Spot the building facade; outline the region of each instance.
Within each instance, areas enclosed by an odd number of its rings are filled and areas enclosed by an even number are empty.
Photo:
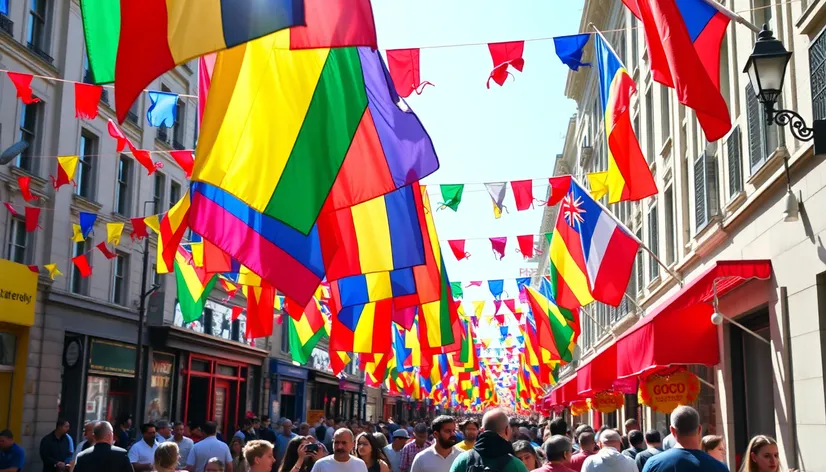
[[[692,110],[678,103],[675,91],[652,81],[644,35],[638,23],[619,0],[585,3],[579,31],[587,31],[591,22],[603,31],[638,86],[631,113],[636,133],[660,192],[639,202],[611,205],[611,210],[663,262],[664,268],[646,251],[639,252],[625,301],[618,309],[594,303],[585,308],[581,317],[582,329],[577,360],[563,371],[563,382],[613,344],[646,315],[659,312],[696,281],[717,289],[717,283],[703,278],[723,261],[768,260],[771,264],[771,279],[750,281],[718,298],[717,312],[741,324],[747,331],[724,319],[718,332],[719,364],[688,367],[704,381],[697,401],[705,431],[725,437],[731,470],[738,466],[750,438],[761,433],[777,438],[785,465],[803,470],[826,470],[826,456],[819,449],[819,433],[826,432],[825,332],[826,268],[822,239],[826,224],[819,208],[826,204],[824,156],[814,154],[812,144],[795,140],[787,127],[769,126],[743,70],[757,36],[753,31],[733,22],[727,29],[721,52],[720,84],[734,127],[725,138],[708,144]],[[806,120],[823,119],[826,112],[823,75],[826,53],[826,5],[821,1],[727,0],[720,2],[756,25],[766,24],[793,54],[778,106],[799,112]],[[569,73],[565,94],[579,104],[575,128],[562,155],[576,155],[571,172],[583,183],[588,172],[606,170],[607,156],[596,68]],[[642,419],[645,427],[666,428],[668,417],[636,404],[636,395],[627,395],[625,407],[613,415],[589,413],[589,421],[617,426],[627,417]],[[799,221],[785,222],[787,184],[800,202]],[[545,220],[541,231],[552,230],[553,221]],[[593,58],[593,49],[587,48],[585,61]],[[790,179],[788,185],[784,165],[788,163]],[[714,300],[710,291],[705,300]]]

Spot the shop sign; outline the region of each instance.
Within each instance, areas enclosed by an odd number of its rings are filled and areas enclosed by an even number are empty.
[[[343,390],[353,392],[359,392],[361,387],[357,384],[343,380],[340,380],[339,385],[340,390]]]
[[[27,326],[34,326],[35,308],[38,280],[38,274],[34,273],[25,265],[12,262],[4,259],[0,259],[0,321],[12,324]]]
[[[312,426],[318,424],[322,417],[324,417],[324,410],[308,410],[307,415],[307,423]]]
[[[621,392],[605,391],[596,394],[591,398],[589,400],[592,409],[607,414],[613,413],[624,405],[624,396]]]
[[[135,376],[135,371],[136,347],[130,345],[97,339],[92,339],[90,348],[89,361],[89,369],[94,373],[122,376]]]
[[[152,358],[151,366],[150,383],[147,391],[145,408],[147,421],[153,423],[163,419],[169,420],[170,416],[170,399],[172,384],[174,361],[174,356],[169,354],[154,352]]]
[[[280,363],[277,363],[276,368],[276,373],[280,375],[292,377],[302,379],[308,379],[308,370],[301,368]]]
[[[590,410],[590,406],[588,402],[584,400],[580,401],[575,401],[570,404],[570,410],[572,416],[579,416],[586,413]]]
[[[653,410],[665,414],[669,414],[680,405],[689,405],[695,402],[700,392],[700,382],[696,375],[684,369],[670,369],[653,374],[644,379],[640,382],[639,395],[640,403],[648,406]]]

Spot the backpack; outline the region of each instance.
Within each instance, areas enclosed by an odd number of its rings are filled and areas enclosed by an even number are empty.
[[[469,454],[467,472],[504,472],[510,461],[513,456],[509,454],[503,457],[497,458],[492,466],[483,464],[483,459],[479,453],[475,450],[471,450]]]

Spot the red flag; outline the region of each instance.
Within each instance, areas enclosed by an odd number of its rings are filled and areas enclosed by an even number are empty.
[[[12,215],[13,216],[18,216],[19,214],[13,207],[11,203],[7,202],[4,202],[4,205],[7,209]]]
[[[26,206],[25,209],[25,226],[27,232],[34,232],[38,227],[38,222],[41,209],[38,207],[34,207]]]
[[[515,300],[513,299],[506,299],[505,298],[504,303],[509,310],[513,313],[515,314],[516,312]]]
[[[572,176],[568,175],[557,177],[552,177],[548,180],[551,187],[551,195],[546,205],[555,205],[563,199],[570,189],[571,177]]]
[[[105,257],[110,260],[116,258],[118,254],[111,252],[104,241],[102,241],[96,246]]]
[[[211,79],[217,57],[217,54],[213,53],[199,57],[199,78],[198,95],[199,99],[198,108],[198,125],[200,126],[208,97],[208,93],[211,83]]]
[[[516,203],[516,207],[518,211],[524,211],[533,206],[533,187],[532,180],[522,180],[518,181],[512,181],[511,185]]]
[[[32,194],[30,188],[31,181],[31,177],[27,176],[19,176],[18,179],[18,184],[20,188],[21,193],[25,201],[27,202],[35,200],[39,200],[37,196]]]
[[[163,162],[153,162],[149,151],[137,149],[128,141],[129,146],[134,158],[145,168],[146,168],[150,176],[158,169],[163,167]]]
[[[39,98],[33,96],[33,91],[30,84],[32,83],[33,76],[29,74],[24,74],[12,72],[8,72],[8,75],[15,87],[17,92],[17,97],[25,104],[30,104],[40,102]]]
[[[408,331],[412,329],[412,327],[417,311],[417,307],[411,306],[412,307],[400,308],[394,307],[392,315],[392,321]]]
[[[342,355],[347,357],[349,360],[349,356],[344,352],[329,350],[330,358],[330,367],[332,371],[333,375],[337,375],[343,371],[347,364],[343,358],[342,360]]]
[[[233,321],[237,320],[240,316],[243,310],[243,307],[239,306],[233,306],[232,309],[231,317],[231,321]]]
[[[517,239],[519,247],[519,251],[525,259],[529,259],[533,257],[534,253],[534,235],[519,235]]]
[[[78,269],[82,278],[85,278],[91,275],[92,269],[89,265],[88,260],[85,254],[82,254],[71,259],[73,263]]]
[[[116,139],[116,152],[122,152],[126,147],[128,143],[130,150],[133,146],[129,139],[122,132],[115,122],[110,119],[108,122],[108,132],[112,138]]]
[[[271,335],[273,330],[274,312],[275,288],[262,279],[261,287],[248,287],[246,337],[248,339],[267,337]]]
[[[182,168],[185,171],[187,179],[191,177],[194,164],[194,160],[192,151],[186,150],[179,150],[177,151],[171,151],[170,154],[173,158]]]
[[[494,315],[495,317],[498,316],[498,313],[501,308],[502,303],[501,299],[496,299],[498,300],[494,300],[495,311]]]
[[[147,228],[144,218],[140,217],[136,218],[131,218],[130,220],[133,227],[133,231],[130,234],[132,241],[139,240],[143,238],[148,237]]]
[[[505,315],[503,314],[495,314],[494,317],[496,321],[499,326],[505,325]],[[499,307],[501,307],[501,301],[499,301]]]
[[[458,262],[459,261],[470,257],[470,253],[465,251],[465,240],[449,240],[448,242],[451,249]]]
[[[421,94],[425,86],[434,84],[427,81],[422,82],[420,76],[420,51],[417,47],[412,49],[403,49],[387,50],[386,55],[388,62],[389,71],[397,92],[400,96],[405,98],[411,95],[415,91],[417,95]]]
[[[504,258],[507,241],[507,237],[494,237],[489,239],[491,243],[492,249],[497,260],[501,260]]]
[[[227,294],[227,297],[223,301],[228,301],[233,298],[234,298],[239,287],[235,285],[231,285],[228,281],[224,279],[220,279],[222,287]]]
[[[99,108],[98,108],[101,97],[103,91],[103,87],[95,85],[80,83],[75,83],[75,114],[76,118],[85,119],[93,119],[98,116]]]
[[[217,246],[205,239],[202,240],[203,248],[203,262],[204,270],[208,273],[215,273],[232,272],[232,261],[230,255],[225,252]]]
[[[39,274],[39,267],[36,265],[28,265],[29,270],[37,274]]]
[[[524,60],[522,57],[524,48],[524,41],[515,41],[511,42],[493,43],[488,44],[494,68],[489,77],[486,87],[490,88],[490,79],[495,80],[493,81],[502,87],[510,73],[507,68],[510,66],[521,72],[523,70]]]

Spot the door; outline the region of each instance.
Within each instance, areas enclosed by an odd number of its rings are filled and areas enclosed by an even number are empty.
[[[229,433],[227,429],[226,420],[227,405],[230,385],[228,381],[216,379],[214,383],[213,402],[213,420],[215,421],[226,438]]]

